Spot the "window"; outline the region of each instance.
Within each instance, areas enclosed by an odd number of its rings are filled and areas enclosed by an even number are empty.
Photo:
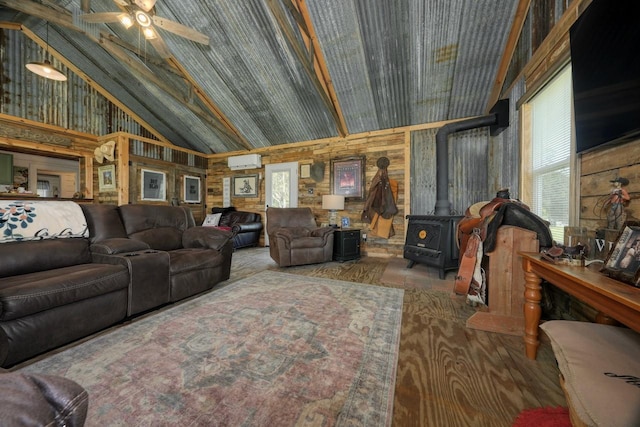
[[[531,99],[526,110],[529,114],[530,134],[527,138],[530,150],[528,161],[531,163],[522,169],[530,171],[530,176],[522,181],[528,183],[531,196],[530,202],[532,211],[549,222],[554,241],[564,242],[564,227],[569,226],[571,221],[572,201],[576,198],[572,184],[573,163],[572,148],[572,112],[571,67],[567,66]]]

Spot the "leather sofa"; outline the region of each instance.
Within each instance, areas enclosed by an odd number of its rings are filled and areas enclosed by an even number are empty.
[[[334,227],[318,227],[314,216],[310,208],[277,208],[269,207],[266,212],[267,218],[267,230],[269,238],[270,257],[281,267],[319,263],[331,261],[333,257]]]
[[[230,232],[210,227],[196,226],[191,211],[185,207],[146,205],[138,204],[117,206],[109,205],[85,204],[82,208],[86,217],[90,236],[92,257],[98,262],[127,265],[131,275],[133,285],[130,294],[128,314],[132,315],[168,302],[174,302],[212,288],[216,284],[230,277],[231,260],[233,249]]]
[[[231,232],[196,226],[190,211],[182,207],[141,205],[110,206],[82,204],[83,228],[88,228],[88,237],[54,238],[0,243],[0,366],[8,367],[116,324],[139,313],[200,293],[229,278],[232,252]]]
[[[92,259],[87,238],[65,238],[34,241],[19,241],[0,244],[0,366],[9,366],[41,353],[71,342],[117,323],[125,319],[128,296],[129,276],[126,266],[96,263]]]
[[[55,426],[82,427],[85,423],[87,415],[89,399],[87,391],[77,383],[67,378],[49,375],[15,373],[5,372],[0,374],[0,424],[4,426]]]
[[[261,215],[258,213],[243,211],[237,211],[235,207],[219,208],[213,207],[212,214],[222,213],[218,225],[218,227],[228,227],[233,233],[233,247],[236,249],[247,247],[254,247],[259,244],[260,236],[263,229],[263,224],[261,221]]]

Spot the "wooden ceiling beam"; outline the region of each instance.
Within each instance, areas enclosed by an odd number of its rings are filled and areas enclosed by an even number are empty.
[[[76,31],[83,32],[73,24],[73,19],[71,13],[67,11],[61,11],[60,8],[54,8],[43,5],[32,0],[0,0],[0,5],[44,20]]]
[[[180,91],[168,85],[152,72],[143,64],[130,56],[118,45],[107,39],[102,38],[100,42],[104,48],[120,61],[128,66],[133,71],[146,81],[152,83],[169,95],[187,107],[192,112],[201,119],[234,141],[241,147],[245,147],[243,141],[239,139],[237,135],[233,133],[224,125],[211,117],[210,111],[206,111],[186,99],[189,98]]]
[[[246,140],[235,126],[233,126],[231,122],[217,105],[217,104],[210,99],[199,86],[197,83],[184,68],[175,58],[170,58],[169,60],[175,68],[179,70],[182,76],[189,83],[191,93],[196,95],[200,100],[212,113],[229,132],[234,135],[237,142],[248,150],[254,149],[252,145]]]
[[[110,34],[101,34],[102,40],[108,40],[110,44],[104,43],[74,25],[72,14],[64,9],[46,6],[31,0],[0,0],[0,5],[61,26],[83,34],[102,46],[118,59],[126,58],[125,62],[139,73],[185,105],[200,118],[236,142],[239,146],[249,150],[253,148],[248,142],[230,122],[213,102],[205,96],[203,91],[181,65],[171,56],[163,61],[150,58],[139,50]],[[187,93],[181,94],[177,89],[169,87],[145,67],[135,67],[131,65],[136,62],[122,52],[121,48],[127,49],[139,57],[144,57],[155,65],[176,74],[188,83]],[[171,143],[139,116],[129,109],[96,83],[89,77],[49,46],[54,56],[104,96],[153,133],[164,142]],[[15,24],[17,30],[21,30],[31,39],[44,48],[45,44],[37,35],[22,25]],[[191,103],[193,91],[208,109],[210,114]],[[11,23],[2,23],[2,28],[10,28]],[[112,46],[118,46],[117,50]]]
[[[493,106],[496,104],[500,97],[513,56],[522,31],[523,26],[527,16],[530,6],[531,0],[520,0],[516,11],[510,33],[497,71],[492,90],[489,97],[487,105],[484,112],[488,114]]]
[[[314,29],[308,9],[304,0],[296,0],[296,6],[300,13],[305,24],[305,29],[304,33],[308,35],[307,43],[310,55],[313,61],[314,67],[319,79],[323,84],[337,114],[338,120],[338,131],[340,136],[344,137],[349,134],[344,115],[339,102],[337,96],[327,65],[326,60],[323,55],[317,36]]]
[[[347,135],[346,125],[337,101],[337,98],[333,98],[329,89],[330,83],[321,72],[317,71],[316,67],[318,48],[314,46],[314,57],[316,61],[308,57],[309,49],[305,46],[301,46],[293,31],[278,1],[274,0],[267,0],[267,3],[274,17],[288,42],[316,89],[327,109],[332,115],[339,135],[343,137]],[[305,27],[310,34],[313,34],[310,20],[304,19],[306,23]],[[301,16],[304,17],[304,13],[301,10]],[[302,29],[302,33],[306,32]]]

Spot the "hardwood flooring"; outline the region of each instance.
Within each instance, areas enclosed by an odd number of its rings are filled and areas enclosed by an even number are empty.
[[[536,362],[526,359],[522,337],[474,330],[465,326],[466,319],[476,311],[467,305],[464,297],[453,295],[453,273],[449,273],[446,280],[440,280],[435,269],[417,264],[411,269],[406,268],[407,260],[400,259],[363,258],[359,260],[342,263],[333,262],[307,266],[280,268],[269,257],[268,248],[252,248],[235,251],[233,258],[231,282],[266,269],[405,289],[402,326],[394,404],[393,425],[397,427],[414,426],[446,427],[489,426],[511,426],[518,413],[524,409],[548,406],[567,405],[558,381],[558,371],[550,345],[543,337]]]

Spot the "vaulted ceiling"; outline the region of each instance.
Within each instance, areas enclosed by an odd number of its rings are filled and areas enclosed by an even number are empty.
[[[161,26],[160,18],[152,26],[162,39],[145,40],[137,24],[127,30],[120,22],[97,23],[85,14],[131,11],[134,0],[0,0],[0,22],[18,24],[29,36],[46,40],[59,61],[106,91],[152,133],[176,145],[207,154],[244,150],[482,115],[497,101],[513,45],[521,27],[525,0],[209,0],[157,0],[150,14],[187,26],[208,38],[208,45],[180,36],[175,32],[195,38],[188,29]]]

